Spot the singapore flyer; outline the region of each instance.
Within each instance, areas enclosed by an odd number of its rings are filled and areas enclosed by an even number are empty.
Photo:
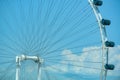
[[[103,14],[109,11],[102,11],[105,5],[103,0],[46,0],[0,0],[0,80],[120,80],[120,47],[118,38],[112,39],[111,36],[111,26],[113,21],[111,17],[115,16],[108,16],[114,14],[112,13],[105,15]],[[110,1],[104,1],[109,2]]]

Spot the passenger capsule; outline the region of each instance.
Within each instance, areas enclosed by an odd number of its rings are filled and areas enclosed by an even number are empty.
[[[115,66],[112,64],[107,64],[103,67],[105,67],[105,69],[110,70],[114,70]]]
[[[94,5],[99,6],[100,6],[104,3],[100,0],[93,0]]]
[[[103,25],[110,25],[111,23],[111,21],[110,20],[102,19],[101,22]]]
[[[115,43],[111,41],[106,41],[105,44],[106,47],[114,47],[115,45]]]

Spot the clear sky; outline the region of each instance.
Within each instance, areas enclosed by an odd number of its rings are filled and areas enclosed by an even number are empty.
[[[15,60],[15,56],[21,56],[22,54],[27,55],[33,56],[38,56],[45,60],[42,64],[42,80],[100,80],[101,64],[102,59],[101,50],[101,39],[98,25],[94,14],[87,0],[0,0],[0,60],[0,80],[15,80],[16,65]],[[115,71],[108,71],[107,80],[120,80],[120,35],[120,11],[119,7],[120,3],[120,0],[104,0],[103,5],[99,7],[101,13],[104,19],[111,19],[111,25],[106,27],[108,39],[115,42],[116,46],[109,49],[109,63],[115,65]],[[30,60],[21,62],[21,67],[20,80],[37,80],[37,64]]]
[[[103,0],[104,2],[100,9],[101,12],[103,16],[104,17],[111,20],[111,24],[110,27],[107,28],[108,37],[109,39],[114,41],[114,42],[117,44],[115,45],[120,44],[120,30],[119,32],[120,28],[120,23],[119,25],[120,19],[120,14],[119,16],[120,12],[120,8],[119,10],[120,5],[119,7],[120,1],[118,0]]]

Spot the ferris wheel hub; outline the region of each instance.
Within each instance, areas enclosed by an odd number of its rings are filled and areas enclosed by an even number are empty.
[[[19,56],[16,56],[16,63],[20,63],[21,61],[28,60],[33,60],[34,62],[42,64],[44,61],[43,59],[37,56],[30,56],[21,54],[23,55]]]
[[[16,70],[16,80],[19,80],[20,72],[20,66],[21,66],[20,62],[27,60],[32,60],[36,63],[38,64],[38,79],[36,80],[41,80],[41,76],[40,78],[41,72],[41,65],[43,62],[44,61],[41,57],[37,56],[33,56],[23,55],[19,55],[21,56],[16,56],[16,61],[17,65]]]

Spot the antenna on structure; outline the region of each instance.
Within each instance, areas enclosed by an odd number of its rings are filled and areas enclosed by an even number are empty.
[[[35,56],[30,56],[23,55],[19,56],[16,56],[16,80],[20,80],[20,70],[21,62],[27,60],[32,60],[36,63],[38,64],[38,76],[37,80],[41,80],[41,64],[43,63],[43,59],[39,58],[41,57]]]

